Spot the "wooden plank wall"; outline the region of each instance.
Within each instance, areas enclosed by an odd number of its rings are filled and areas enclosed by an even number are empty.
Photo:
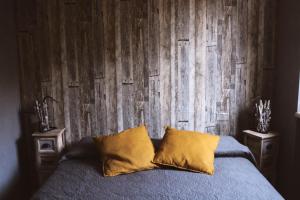
[[[25,0],[18,0],[17,16],[22,96],[22,111],[29,114],[32,110],[33,100],[44,95],[52,95],[58,102],[50,105],[51,120],[54,125],[67,128],[67,143],[72,143],[85,136],[114,133],[141,124],[146,124],[152,137],[163,137],[164,126],[169,125],[182,129],[205,131],[221,135],[237,135],[242,128],[249,128],[252,117],[250,111],[256,97],[272,98],[272,83],[274,66],[275,14],[275,1],[271,0]]]

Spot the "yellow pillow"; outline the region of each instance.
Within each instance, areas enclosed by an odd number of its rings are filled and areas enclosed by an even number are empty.
[[[94,138],[94,141],[99,151],[101,156],[103,172],[104,176],[115,176],[121,174],[134,172],[143,170],[152,169],[156,165],[152,163],[155,153],[153,145],[145,126],[141,126],[134,128],[128,129],[117,134],[106,136],[99,136]]]
[[[167,128],[161,144],[159,149],[154,158],[153,163],[157,164],[164,165],[196,172],[204,172],[211,175],[214,173],[214,153],[217,147],[219,140],[219,136],[190,131],[185,131],[177,130],[173,128]]]

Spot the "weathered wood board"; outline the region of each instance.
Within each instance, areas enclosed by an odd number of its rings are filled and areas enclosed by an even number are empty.
[[[246,126],[252,117],[248,111],[252,109],[253,102],[258,96],[271,99],[274,64],[274,19],[276,4],[273,0],[68,0],[28,0],[28,4],[18,0],[17,9],[17,22],[22,98],[22,112],[32,112],[33,100],[49,94],[59,101],[51,105],[54,125],[67,128],[66,140],[68,144],[78,141],[84,136],[113,133],[141,124],[146,124],[152,137],[162,137],[164,133],[164,126],[170,125],[182,129],[204,131],[222,135],[237,135],[241,128],[252,128]]]

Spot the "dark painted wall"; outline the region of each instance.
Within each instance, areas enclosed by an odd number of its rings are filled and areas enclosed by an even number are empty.
[[[293,189],[296,186],[293,183],[296,170],[295,164],[296,150],[300,144],[296,144],[296,137],[300,134],[296,130],[297,119],[293,116],[297,110],[298,92],[300,57],[300,0],[279,0],[278,3],[277,36],[277,68],[275,81],[274,116],[273,126],[280,132],[281,136],[280,157],[278,171],[278,187],[280,191],[286,199],[297,199],[293,197]]]
[[[295,166],[294,170],[296,173],[294,180],[293,186],[293,198],[296,199],[297,195],[299,199],[299,189],[300,171],[300,118],[298,119],[297,120],[297,132],[296,141],[295,148],[296,146],[295,161]]]
[[[18,187],[20,178],[18,158],[17,142],[20,135],[19,110],[20,105],[19,98],[19,84],[17,70],[18,69],[16,37],[15,31],[14,12],[14,0],[2,0],[0,6],[0,80],[0,199],[12,199],[16,198],[15,194],[20,193],[15,191]]]

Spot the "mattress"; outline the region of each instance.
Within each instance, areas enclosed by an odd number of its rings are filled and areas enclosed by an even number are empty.
[[[241,200],[272,200],[283,199],[282,197],[266,179],[255,167],[255,161],[249,149],[237,142],[234,138],[226,136],[221,138],[219,146],[215,153],[215,172],[212,176],[202,173],[197,173],[174,169],[172,168],[156,169],[111,177],[102,177],[101,165],[97,158],[90,139],[82,145],[75,148],[66,154],[53,174],[32,198],[34,200],[38,199],[43,200],[61,199],[68,200],[83,199],[88,200],[119,199],[126,200],[133,199],[158,200],[163,199],[202,200],[232,200],[236,199]]]

